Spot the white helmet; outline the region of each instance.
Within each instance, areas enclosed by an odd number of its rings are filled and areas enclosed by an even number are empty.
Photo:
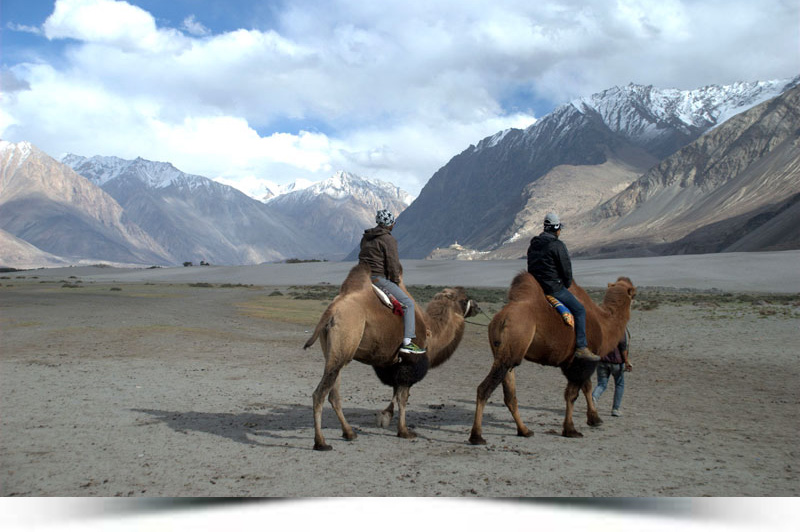
[[[379,210],[376,215],[376,222],[379,226],[388,227],[394,224],[395,220],[394,215],[390,211],[383,209],[385,210]]]
[[[545,217],[544,222],[544,226],[545,230],[553,231],[554,232],[562,228],[563,226],[557,214],[553,212],[549,212]]]

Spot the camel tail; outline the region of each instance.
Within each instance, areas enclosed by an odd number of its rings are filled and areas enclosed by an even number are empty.
[[[313,333],[309,339],[306,342],[303,349],[307,349],[313,345],[316,341],[323,329],[330,328],[333,324],[333,317],[332,313],[329,308],[324,312]]]

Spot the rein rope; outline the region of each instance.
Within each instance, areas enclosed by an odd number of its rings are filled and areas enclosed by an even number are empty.
[[[465,323],[469,323],[475,325],[483,326],[484,327],[488,327],[488,324],[484,324],[471,321],[464,319]],[[480,310],[481,314],[485,315],[490,322],[492,318],[487,315],[481,308]]]

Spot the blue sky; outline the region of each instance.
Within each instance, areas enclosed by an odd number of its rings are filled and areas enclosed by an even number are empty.
[[[2,25],[0,116],[0,138],[16,142],[28,140],[56,158],[68,153],[170,161],[181,170],[214,178],[256,196],[268,186],[300,179],[319,181],[340,170],[389,181],[416,195],[433,173],[469,145],[508,127],[526,127],[561,103],[630,82],[685,89],[744,81],[790,78],[800,74],[800,5],[794,0],[553,0],[433,1],[293,0],[279,1],[231,0],[3,0],[0,9]]]

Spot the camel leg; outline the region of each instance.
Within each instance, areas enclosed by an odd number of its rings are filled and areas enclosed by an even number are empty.
[[[315,437],[314,450],[328,451],[333,448],[326,444],[321,428],[322,422],[322,411],[324,399],[330,392],[339,375],[339,368],[329,369],[326,367],[324,374],[313,394],[313,409]]]
[[[486,444],[485,440],[482,436],[482,417],[486,402],[496,388],[504,379],[509,368],[503,363],[495,360],[489,373],[479,386],[477,390],[475,417],[469,441],[473,445]]]
[[[581,389],[587,401],[587,423],[591,426],[599,426],[603,424],[603,421],[600,417],[593,400],[592,395],[592,384],[591,379],[588,379],[583,382]]]
[[[578,385],[568,380],[564,395],[567,407],[563,427],[562,437],[583,437],[583,435],[575,429],[573,422],[574,401],[578,396],[580,387]]]
[[[377,413],[376,417],[377,425],[382,428],[387,428],[389,427],[394,414],[395,406],[397,402],[397,387],[395,386],[393,390],[393,395],[392,399],[387,407],[383,410]]]
[[[343,438],[349,441],[355,440],[357,436],[352,428],[345,418],[342,410],[339,389],[341,378],[341,374],[339,373],[329,394],[329,401],[339,420],[343,431]]]
[[[408,439],[412,439],[417,437],[416,433],[408,429],[406,422],[406,408],[410,392],[410,387],[403,386],[398,388],[397,398],[398,408],[398,437]]]
[[[517,427],[517,435],[520,436],[529,437],[533,435],[533,431],[528,429],[523,422],[519,413],[518,404],[516,393],[515,372],[513,368],[506,373],[503,381],[504,401],[507,407],[511,413]]]

